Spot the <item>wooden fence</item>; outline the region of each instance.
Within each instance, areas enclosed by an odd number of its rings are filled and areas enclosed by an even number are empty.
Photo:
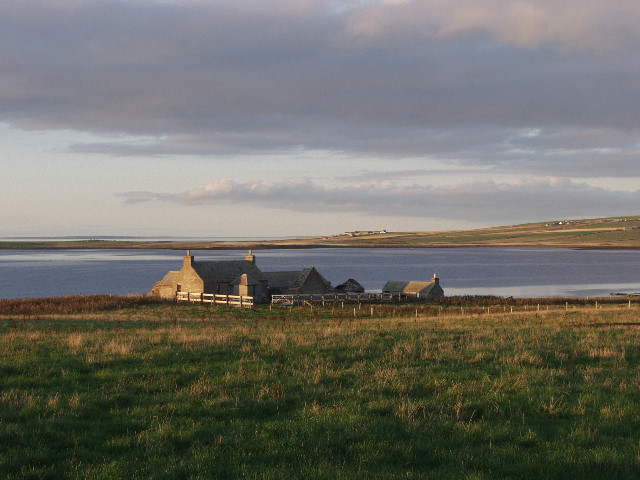
[[[248,296],[225,295],[187,292],[177,292],[176,297],[176,302],[184,302],[207,303],[214,305],[223,305],[247,308],[252,308],[254,305],[254,297]]]
[[[322,304],[323,306],[327,303],[337,303],[341,302],[348,303],[383,302],[391,302],[398,299],[398,295],[386,293],[364,293],[360,294],[352,293],[344,294],[300,294],[278,295],[273,295],[271,301],[272,305],[283,305],[287,306],[291,305],[312,304]]]

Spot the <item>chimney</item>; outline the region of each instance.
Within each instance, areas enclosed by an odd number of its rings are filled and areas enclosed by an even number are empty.
[[[245,255],[245,260],[250,262],[254,264],[255,264],[255,255],[252,255],[252,250],[249,250],[249,253],[246,257]]]
[[[183,263],[184,267],[192,267],[194,262],[194,257],[190,255],[190,250],[187,250],[187,255],[183,257],[184,261]]]
[[[434,273],[433,277],[431,281],[432,282],[436,284],[439,284],[439,279],[435,273]]]

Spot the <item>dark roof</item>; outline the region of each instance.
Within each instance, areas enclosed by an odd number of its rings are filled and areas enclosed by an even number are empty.
[[[249,286],[258,285],[262,282],[259,279],[251,274],[247,274],[245,273],[236,278],[232,283],[234,285],[245,285]]]
[[[335,287],[335,291],[339,291],[357,293],[364,293],[365,290],[363,286],[352,277],[343,283]]]
[[[331,290],[331,285],[329,281],[324,278],[312,265],[311,267],[307,267],[300,271],[263,272],[264,276],[267,280],[270,288],[294,292],[303,287],[310,275],[317,275],[325,285],[327,290]]]
[[[261,271],[253,262],[244,260],[231,260],[229,261],[194,261],[193,268],[203,281],[205,285],[219,283],[231,283],[243,274],[248,274],[259,281],[265,280]]]
[[[409,282],[405,281],[388,281],[384,286],[382,289],[382,292],[387,293],[397,293],[402,292]]]
[[[295,281],[291,287],[293,289],[298,289],[302,287],[306,281],[309,276],[313,273],[317,274],[322,281],[325,285],[327,289],[331,288],[330,282],[323,277],[315,268],[316,267],[310,266],[312,267],[307,267],[300,272],[299,277]]]
[[[287,289],[291,287],[301,274],[301,271],[280,271],[276,272],[263,272],[263,276],[265,277],[268,282],[269,287],[274,288],[283,289]]]

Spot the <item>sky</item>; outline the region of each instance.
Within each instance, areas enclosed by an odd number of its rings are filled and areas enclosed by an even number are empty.
[[[640,4],[629,0],[110,0],[0,0],[0,236],[134,236],[275,237],[335,234],[353,230],[417,231],[472,228],[542,221],[640,214]]]

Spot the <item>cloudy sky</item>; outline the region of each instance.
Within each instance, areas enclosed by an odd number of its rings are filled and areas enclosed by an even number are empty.
[[[640,213],[640,6],[630,0],[55,0],[0,0],[0,236],[69,235],[283,236],[339,233],[353,229],[432,230]]]

